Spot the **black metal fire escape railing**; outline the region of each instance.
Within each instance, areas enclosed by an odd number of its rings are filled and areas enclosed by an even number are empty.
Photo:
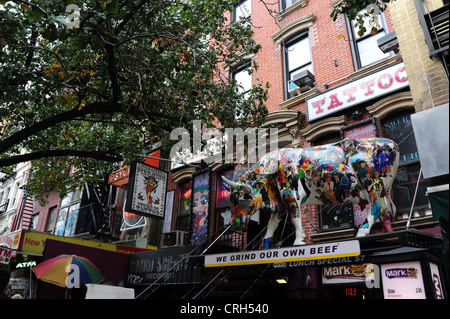
[[[226,233],[231,229],[232,225],[225,225],[208,238],[201,244],[196,246],[187,254],[153,282],[139,294],[136,297],[136,299],[148,299],[160,288],[165,285],[176,284],[186,282],[191,282],[190,278],[180,278],[187,269],[191,270],[187,273],[191,275],[195,268],[199,268],[195,261],[201,258],[211,247],[217,243],[222,243]],[[240,240],[235,240],[235,243],[227,243],[230,245],[240,245],[244,242],[242,237]],[[231,238],[232,242],[235,238]],[[238,249],[243,247],[235,247]],[[191,277],[195,277],[194,273]]]
[[[13,223],[11,227],[11,231],[17,230],[21,228],[27,230],[32,228],[33,210],[33,199],[30,195],[29,189],[25,186],[20,186],[23,190],[22,202],[20,208],[17,212]]]
[[[234,267],[227,267],[221,269],[215,276],[211,277],[205,276],[205,278],[208,278],[207,283],[201,280],[184,295],[182,299],[204,299],[208,297],[219,285],[226,281],[229,276],[235,271]],[[241,250],[245,251],[257,249],[257,247],[261,244],[262,236],[266,233],[267,225]],[[250,291],[253,286],[259,279],[262,274],[260,274],[248,288],[247,290],[241,298]],[[201,284],[202,286],[200,290],[198,289]]]
[[[413,0],[418,14],[419,21],[421,25],[429,51],[430,58],[440,58],[442,61],[448,78],[449,74],[449,4],[446,0],[444,5],[436,10],[430,11],[426,0]]]

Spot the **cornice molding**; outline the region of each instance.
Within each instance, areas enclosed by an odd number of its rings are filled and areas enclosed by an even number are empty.
[[[282,42],[283,40],[300,32],[307,29],[312,26],[316,18],[316,16],[312,13],[308,15],[300,18],[289,23],[276,32],[271,36],[274,41],[278,44]]]

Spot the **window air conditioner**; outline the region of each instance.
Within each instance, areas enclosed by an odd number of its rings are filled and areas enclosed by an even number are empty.
[[[312,88],[315,84],[315,79],[313,74],[308,70],[304,70],[294,76],[293,79],[288,82],[289,93],[293,96],[296,96]]]
[[[167,232],[169,233],[163,233],[161,246],[162,248],[166,247],[185,246],[187,243],[188,232],[184,231],[180,231],[176,230],[178,231]]]
[[[289,91],[288,91],[291,96],[297,96],[306,91],[309,90],[309,87],[299,87],[295,85],[292,84],[294,84],[293,80],[290,80],[288,84],[288,87],[293,89],[289,89]]]

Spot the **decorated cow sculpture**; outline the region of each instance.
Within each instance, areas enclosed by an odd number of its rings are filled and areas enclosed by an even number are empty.
[[[237,181],[233,182],[222,176],[222,180],[230,186],[230,197],[232,213],[232,222],[243,221],[242,215],[246,215],[247,222],[252,215],[259,210],[269,210],[271,214],[261,248],[266,249],[270,247],[275,230],[286,213],[290,215],[295,231],[296,238],[293,245],[300,245],[305,244],[300,205],[341,205],[349,202],[359,204],[362,210],[369,203],[370,211],[365,221],[358,229],[357,237],[368,235],[372,226],[379,217],[382,222],[384,232],[392,232],[390,221],[395,214],[396,208],[391,198],[390,189],[397,171],[399,159],[398,147],[392,140],[381,138],[370,138],[362,140],[345,139],[339,142],[321,146],[306,148],[285,148],[267,153]]]

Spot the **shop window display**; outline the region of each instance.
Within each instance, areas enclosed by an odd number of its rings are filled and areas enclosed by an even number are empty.
[[[191,200],[192,189],[191,186],[191,181],[180,184],[179,195],[178,213],[177,220],[177,230],[185,231],[188,232],[190,224]]]
[[[419,178],[420,166],[420,162],[411,121],[410,114],[398,114],[391,117],[384,119],[382,123],[385,134],[385,136],[397,142],[400,152],[399,165],[399,169],[395,180],[393,189],[394,193],[394,201],[396,205],[398,213],[410,211],[415,190]],[[426,196],[426,190],[429,184],[421,175],[414,207],[416,209],[428,208],[428,200]]]

